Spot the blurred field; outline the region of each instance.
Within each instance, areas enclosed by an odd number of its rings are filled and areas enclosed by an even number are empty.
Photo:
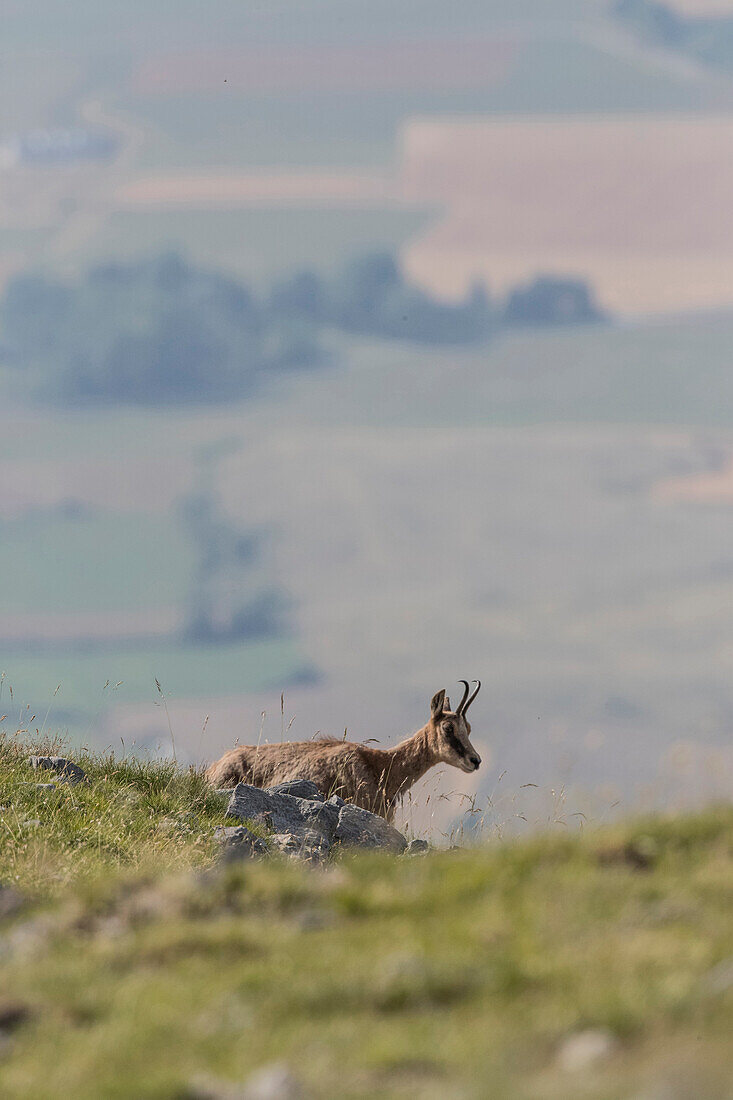
[[[404,119],[416,114],[561,113],[719,109],[733,103],[731,91],[701,74],[695,83],[646,59],[643,52],[631,53],[605,34],[580,34],[573,28],[551,36],[536,35],[525,25],[518,31],[510,28],[476,46],[462,39],[418,41],[419,50],[435,54],[435,64],[421,73],[390,65],[389,46],[380,47],[382,87],[366,87],[360,72],[375,50],[368,42],[352,48],[357,60],[352,71],[303,72],[296,68],[282,81],[277,81],[282,50],[262,54],[262,77],[274,85],[245,92],[238,85],[238,64],[232,65],[231,51],[223,51],[218,62],[205,50],[186,57],[189,84],[199,71],[206,86],[195,91],[166,85],[120,91],[114,106],[136,119],[148,134],[141,150],[141,166],[158,168],[195,166],[239,168],[248,166],[311,167],[382,166],[394,163],[396,139]],[[144,62],[148,71],[166,73],[171,55]],[[324,80],[342,80],[343,87],[323,89]],[[578,99],[578,87],[583,87],[582,104]]]
[[[275,207],[266,204],[219,209],[204,201],[184,208],[119,209],[103,217],[93,231],[76,242],[72,249],[52,258],[40,233],[33,243],[37,254],[48,256],[52,267],[67,274],[83,271],[91,263],[108,261],[111,256],[130,260],[158,252],[177,251],[200,265],[222,268],[239,276],[258,289],[269,290],[273,280],[285,278],[295,270],[306,268],[332,274],[343,264],[345,258],[374,249],[397,251],[431,220],[430,211],[407,208],[404,204],[386,208],[369,203],[365,208],[348,203],[332,205],[321,195],[309,207],[292,204]],[[8,274],[17,262],[17,254],[13,264],[9,259]]]
[[[712,15],[725,15],[733,13],[733,2],[730,0],[671,0],[670,7],[686,14],[705,16]]]
[[[503,77],[512,60],[513,40],[465,38],[459,37],[446,42],[436,39],[406,41],[314,44],[232,49],[204,50],[145,58],[130,84],[133,94],[171,95],[181,92],[221,92],[223,83],[230,84],[233,91],[251,93],[315,90],[341,93],[368,89],[385,92],[424,87],[466,88],[472,85],[484,86]]]
[[[68,275],[94,259],[139,255],[164,246],[188,252],[191,258],[242,273],[260,286],[298,265],[333,266],[370,244],[402,251],[411,269],[444,294],[454,294],[476,275],[498,289],[541,268],[593,277],[610,307],[646,309],[709,307],[728,301],[729,259],[720,196],[707,194],[680,247],[674,232],[689,219],[680,217],[675,198],[686,185],[668,152],[702,136],[700,155],[690,159],[728,194],[724,163],[728,132],[714,128],[733,108],[733,84],[719,75],[692,70],[673,55],[647,49],[622,34],[604,3],[499,2],[409,7],[356,3],[334,20],[332,0],[309,4],[307,14],[287,0],[262,10],[218,0],[216,18],[203,36],[197,32],[196,7],[179,8],[174,27],[161,4],[100,16],[81,3],[70,4],[62,26],[46,0],[37,0],[21,15],[12,5],[5,29],[14,60],[0,78],[0,140],[32,127],[80,124],[111,131],[121,143],[114,163],[11,168],[0,174],[0,285],[17,270],[39,267]],[[465,158],[455,144],[455,127],[428,174],[441,174],[440,157],[459,164],[436,198],[446,211],[440,216],[408,143],[406,164],[400,135],[444,118],[471,119],[478,115],[513,122],[532,146],[525,115],[543,120],[541,133],[575,135],[582,149],[596,117],[625,116],[629,128],[648,115],[649,138],[608,146],[642,178],[642,191],[630,205],[628,176],[587,177],[591,195],[571,193],[577,162],[540,142],[547,158],[563,157],[565,172],[553,177],[540,155],[517,166],[517,148],[496,148],[513,201],[544,211],[545,223],[517,218],[496,174],[486,178],[486,156]],[[636,158],[635,141],[660,153],[654,172]],[[580,209],[580,227],[565,236],[567,211]],[[720,215],[721,237],[708,249],[705,234]],[[481,179],[480,195],[465,196],[466,178]],[[598,241],[583,237],[588,218],[600,226]],[[708,146],[718,141],[721,163],[709,161]],[[667,201],[647,203],[645,189],[658,191]],[[243,205],[255,201],[260,208],[253,216]],[[671,230],[668,249],[658,243]]]
[[[124,708],[135,704],[144,705],[146,719],[138,724],[129,740],[137,743],[138,751],[171,746],[167,721],[155,683],[157,677],[167,698],[199,697],[205,692],[222,701],[239,693],[279,692],[283,685],[303,677],[308,670],[299,647],[287,639],[214,645],[176,644],[169,640],[148,642],[137,640],[130,646],[123,637],[118,645],[86,650],[27,655],[13,654],[4,683],[3,712],[8,714],[1,728],[8,730],[15,720],[32,731],[45,724],[47,730],[70,730],[76,742],[94,745],[119,744],[116,728],[108,724],[118,713],[124,717]],[[191,758],[204,752],[209,742],[201,736],[207,712],[200,705],[190,723],[175,723],[183,758]],[[240,734],[241,722],[227,731],[231,743]]]
[[[256,742],[264,710],[266,741],[281,736],[279,689],[286,688],[286,720],[303,739],[318,731],[392,743],[424,722],[431,692],[462,676],[479,675],[485,682],[473,728],[487,766],[468,780],[452,769],[417,793],[418,803],[456,790],[485,799],[508,768],[498,794],[527,782],[564,786],[573,809],[601,817],[616,800],[692,802],[727,790],[733,779],[730,689],[733,512],[726,494],[700,494],[699,484],[726,478],[733,456],[730,356],[733,323],[725,316],[711,320],[508,335],[479,350],[429,351],[405,345],[333,340],[334,366],[317,374],[283,380],[254,402],[218,411],[130,412],[5,413],[0,439],[5,461],[2,621],[6,626],[0,663],[14,686],[17,709],[29,703],[42,719],[59,683],[48,722],[82,731],[93,745],[168,738],[167,716],[155,705],[154,676],[163,683],[180,754],[189,759],[211,758],[238,738]],[[267,583],[283,588],[292,602],[294,642],[190,650],[175,640],[140,643],[140,660],[128,648],[136,608],[150,612],[146,629],[177,621],[192,583],[190,546],[175,528],[175,502],[196,487],[198,455],[219,442],[223,450],[210,487],[232,524],[269,530]],[[116,623],[120,641],[100,654],[63,653],[52,639],[98,619]],[[18,628],[37,630],[40,607],[50,614],[44,656],[23,656],[17,649]],[[105,680],[126,683],[97,714]],[[385,713],[371,713],[375,684]],[[53,510],[72,500],[78,517]],[[544,821],[546,811],[530,807],[524,816]],[[507,817],[521,809],[507,800]]]
[[[728,216],[728,198],[733,182],[733,117],[627,116],[611,118],[592,118],[414,121],[405,126],[402,180],[406,195],[416,201],[445,203],[447,215],[405,250],[408,270],[432,289],[444,294],[462,294],[473,279],[484,279],[500,291],[538,271],[561,271],[589,278],[605,307],[626,313],[661,313],[731,305],[730,272],[733,268],[733,237]]]
[[[221,800],[207,793],[199,776],[156,761],[81,756],[90,784],[39,793],[24,762],[28,747],[11,739],[0,745],[0,879],[20,893],[1,918],[0,1009],[11,1023],[0,1061],[0,1089],[6,1098],[127,1096],[168,1100],[239,1086],[262,1066],[284,1062],[309,1097],[462,1097],[468,1100],[542,1097],[569,1100],[659,1095],[675,1100],[730,1098],[732,813],[724,807],[693,816],[644,817],[609,829],[562,833],[556,828],[525,842],[487,842],[463,851],[434,851],[423,857],[347,856],[321,871],[276,862],[215,865],[214,827],[225,820]],[[568,1043],[589,1031],[602,1042],[589,1042]]]
[[[0,552],[0,572],[14,581],[3,597],[3,610],[17,617],[23,613],[66,613],[69,617],[90,612],[109,617],[111,627],[117,612],[140,611],[154,612],[179,600],[189,582],[194,560],[193,552],[172,515],[156,516],[128,513],[65,517],[53,512],[41,517],[18,521],[4,528]]]
[[[333,367],[305,378],[281,379],[249,405],[216,410],[58,412],[22,409],[24,371],[0,366],[1,534],[0,665],[16,683],[19,708],[62,687],[50,717],[99,743],[167,735],[167,720],[150,698],[152,678],[162,671],[183,756],[213,755],[238,735],[255,740],[265,710],[265,737],[279,736],[279,688],[304,738],[319,730],[391,741],[421,724],[430,691],[466,674],[486,679],[475,731],[489,762],[478,793],[485,797],[508,766],[514,783],[556,781],[583,790],[603,808],[653,787],[650,797],[693,800],[730,784],[731,516],[727,481],[733,460],[730,316],[507,336],[482,349],[451,352],[329,338]],[[221,0],[202,34],[200,6],[131,3],[121,10],[74,1],[61,18],[48,0],[10,6],[4,29],[13,58],[1,82],[3,129],[81,124],[115,132],[121,147],[113,163],[20,167],[0,173],[0,278],[31,268],[70,277],[91,263],[178,249],[208,267],[234,271],[258,289],[302,266],[332,273],[352,256],[379,248],[397,252],[426,283],[449,295],[479,274],[494,293],[542,268],[590,276],[606,305],[630,312],[730,305],[731,82],[624,35],[602,0],[391,3],[357,0],[338,13],[332,0],[247,5]],[[193,579],[193,552],[175,519],[181,499],[196,489],[202,449],[221,442],[230,449],[205,488],[224,502],[231,524],[268,528],[268,580],[292,600],[293,640],[280,647],[183,647],[180,626]],[[96,715],[105,680],[131,685]],[[380,181],[377,195],[333,190],[365,177]],[[130,672],[130,642],[145,635],[145,661]],[[441,790],[477,791],[449,773]],[[384,715],[369,711],[376,684],[384,700]]]

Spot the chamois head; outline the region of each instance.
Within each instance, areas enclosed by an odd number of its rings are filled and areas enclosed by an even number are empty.
[[[468,739],[472,728],[466,717],[466,712],[480,690],[480,681],[473,681],[477,686],[469,698],[470,687],[467,681],[458,681],[464,685],[464,694],[456,710],[452,711],[444,689],[435,694],[431,702],[431,716],[429,724],[430,737],[440,760],[469,773],[478,769],[482,760]]]

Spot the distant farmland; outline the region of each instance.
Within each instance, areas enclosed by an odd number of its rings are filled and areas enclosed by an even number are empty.
[[[285,45],[280,43],[230,49],[181,51],[144,58],[133,77],[131,89],[134,95],[174,95],[183,92],[221,92],[224,83],[234,90],[253,94],[309,91],[354,92],[366,90],[464,89],[481,88],[505,78],[517,50],[517,38],[504,35],[477,38],[473,35],[444,41],[440,38],[412,41],[406,40],[347,43]]]
[[[413,119],[403,133],[402,196],[417,202],[444,203],[445,216],[406,248],[405,257],[409,272],[440,295],[461,295],[473,279],[484,279],[497,291],[543,270],[586,276],[596,287],[603,305],[620,312],[647,313],[713,308],[733,304],[733,221],[730,216],[730,197],[733,192],[733,116],[629,116],[486,119]]]
[[[670,6],[676,10],[686,14],[704,16],[733,14],[733,0],[671,0]]]

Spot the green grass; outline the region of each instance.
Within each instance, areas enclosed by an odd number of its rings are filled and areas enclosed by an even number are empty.
[[[35,784],[50,782],[56,777],[52,771],[35,772],[25,764],[29,753],[36,750],[20,739],[0,737],[0,799],[2,826],[0,845],[0,882],[11,883],[39,898],[53,897],[70,883],[89,882],[105,874],[165,866],[173,870],[204,864],[213,854],[212,826],[222,822],[222,803],[195,770],[179,770],[173,762],[139,760],[79,751],[70,754],[84,769],[91,782],[73,787],[61,782],[55,792],[37,791]],[[50,741],[39,746],[39,752],[69,751]],[[41,819],[42,826],[26,824]]]
[[[23,908],[0,926],[0,1010],[14,1003],[27,1013],[0,1053],[0,1093],[5,1097],[182,1097],[198,1095],[190,1084],[200,1077],[233,1085],[272,1061],[286,1061],[311,1096],[608,1098],[648,1095],[728,1097],[733,991],[725,968],[733,953],[733,809],[724,806],[694,815],[633,821],[601,832],[543,836],[406,859],[376,855],[342,858],[321,872],[277,862],[216,866],[211,830],[223,820],[221,801],[207,792],[200,775],[160,763],[83,757],[90,784],[39,795],[23,760],[29,748],[7,739],[0,751],[0,882],[12,883],[26,899]],[[556,1054],[565,1037],[584,1028],[606,1028],[616,1040],[611,1055],[594,1066],[571,1073],[559,1067]]]

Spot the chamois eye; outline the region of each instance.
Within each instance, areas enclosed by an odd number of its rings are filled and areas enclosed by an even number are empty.
[[[453,731],[453,726],[451,723],[448,723],[444,724],[444,730],[447,734],[451,734]]]

